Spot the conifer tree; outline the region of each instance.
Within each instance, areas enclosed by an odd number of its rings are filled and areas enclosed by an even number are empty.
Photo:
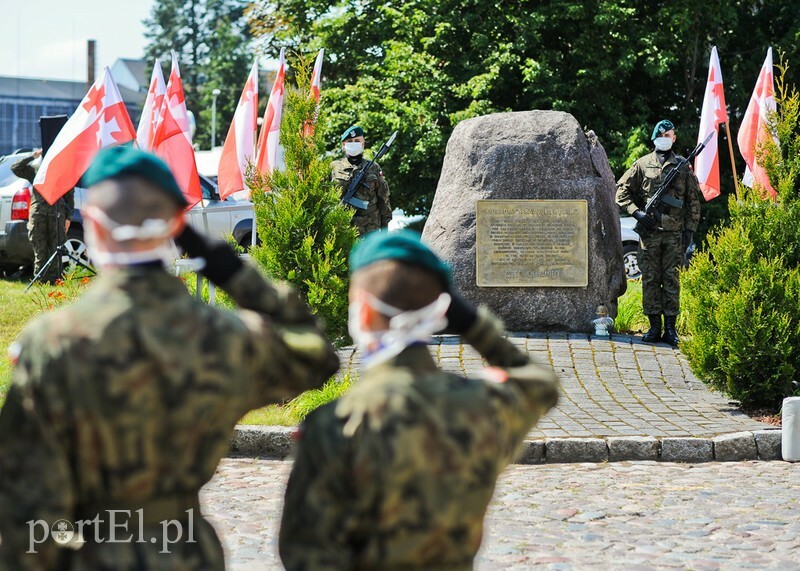
[[[347,256],[356,238],[356,232],[350,225],[351,212],[339,204],[340,193],[330,178],[330,160],[324,153],[320,124],[324,119],[324,113],[316,113],[317,104],[310,91],[310,64],[298,56],[295,60],[297,64],[296,87],[287,86],[280,136],[280,142],[285,151],[285,169],[263,174],[250,167],[247,178],[252,193],[259,244],[250,250],[251,257],[266,270],[271,277],[290,283],[299,291],[313,311],[323,320],[327,336],[339,344],[347,340],[348,273]],[[315,118],[318,125],[313,136],[303,136],[303,125]]]
[[[689,337],[680,344],[694,371],[702,378],[750,408],[766,407],[777,410],[784,397],[800,394],[797,378],[800,371],[800,252],[797,239],[797,229],[800,225],[800,94],[795,87],[787,83],[787,67],[782,61],[778,66],[776,100],[779,112],[771,114],[768,123],[770,132],[778,138],[779,144],[770,141],[755,150],[757,157],[765,166],[771,184],[778,194],[775,200],[766,199],[766,189],[756,186],[752,191],[740,185],[739,195],[729,198],[730,223],[710,233],[707,248],[692,258],[691,267],[682,275],[682,314]]]

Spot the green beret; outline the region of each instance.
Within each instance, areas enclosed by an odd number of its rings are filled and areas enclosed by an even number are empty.
[[[125,176],[138,176],[161,189],[181,207],[187,207],[188,203],[168,166],[158,157],[150,153],[125,145],[104,148],[97,154],[89,168],[83,176],[83,184],[88,188],[105,180]]]
[[[341,139],[342,142],[349,138],[360,137],[364,137],[364,132],[362,128],[358,126],[354,125],[350,127],[342,134]]]
[[[419,233],[409,230],[389,231],[376,231],[369,233],[355,244],[350,253],[349,262],[351,275],[359,270],[376,262],[386,260],[396,260],[421,267],[434,273],[441,277],[445,286],[450,289],[452,285],[452,274],[450,266],[438,257],[422,242]]]
[[[671,121],[667,120],[660,120],[656,125],[651,136],[651,140],[654,140],[668,131],[676,129],[674,125]]]

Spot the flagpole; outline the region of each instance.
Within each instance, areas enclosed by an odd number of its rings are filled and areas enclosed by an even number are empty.
[[[735,165],[733,148],[732,147],[732,140],[729,126],[729,122],[725,122],[726,136],[728,144],[734,182],[735,191],[737,199],[739,198],[738,176]]]

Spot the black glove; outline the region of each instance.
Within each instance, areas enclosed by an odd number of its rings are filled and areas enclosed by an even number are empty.
[[[658,228],[658,221],[651,215],[646,214],[643,210],[637,210],[633,213],[633,217],[639,222],[648,230],[654,230]]]
[[[450,292],[451,302],[446,314],[448,322],[447,332],[462,335],[466,333],[473,326],[476,321],[478,316],[476,307],[469,300],[454,292]]]
[[[204,258],[206,266],[198,272],[219,287],[244,266],[235,251],[222,241],[212,241],[197,233],[188,223],[183,230],[175,239],[176,245],[184,252],[192,258]]]
[[[693,236],[693,230],[684,229],[682,233],[683,248],[685,252],[689,246],[692,242]]]

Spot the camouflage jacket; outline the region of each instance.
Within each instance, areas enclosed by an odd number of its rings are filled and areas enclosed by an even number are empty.
[[[672,153],[662,166],[655,151],[635,161],[632,167],[621,177],[617,184],[616,203],[629,214],[633,214],[637,209],[644,209],[646,202],[657,189],[663,177],[672,170],[681,158]],[[683,203],[681,208],[662,205],[662,228],[669,231],[696,230],[700,219],[700,192],[699,183],[690,168],[684,168],[667,191],[667,195],[677,199]]]
[[[269,284],[254,267],[247,266],[233,275],[223,287],[241,308],[237,313],[210,307],[192,298],[180,280],[153,266],[105,271],[86,294],[68,308],[40,317],[24,330],[12,383],[0,416],[0,569],[182,569],[224,569],[222,547],[210,525],[198,514],[197,492],[211,477],[228,447],[235,424],[248,410],[292,397],[304,390],[320,386],[339,367],[336,353],[322,335],[306,306],[287,287]],[[129,510],[128,529],[139,537],[136,509],[143,509],[144,542],[97,543],[93,526],[85,527],[86,542],[79,550],[66,549],[50,539],[35,546],[37,555],[24,553],[29,549],[29,520],[43,520],[48,527],[59,520],[74,522],[91,519],[109,509]],[[161,520],[187,520],[186,509],[194,509],[192,543],[184,525],[182,541],[170,546],[170,554],[162,554]],[[108,528],[102,526],[101,540],[108,537]],[[129,536],[120,527],[116,538]]]
[[[470,569],[481,542],[484,516],[500,472],[512,461],[521,442],[538,419],[557,402],[558,384],[553,369],[535,364],[502,335],[500,323],[483,309],[478,321],[466,337],[493,368],[485,370],[486,379],[468,379],[438,370],[426,346],[411,346],[390,362],[369,368],[348,394],[310,414],[302,427],[297,455],[288,484],[279,539],[280,556],[287,570]]]
[[[389,189],[380,167],[377,163],[373,163],[365,178],[366,186],[361,185],[354,196],[369,203],[367,210],[354,208],[352,225],[358,229],[361,235],[367,232],[387,227],[392,218]],[[360,165],[353,165],[346,157],[332,162],[331,167],[331,179],[339,184],[343,194]]]

